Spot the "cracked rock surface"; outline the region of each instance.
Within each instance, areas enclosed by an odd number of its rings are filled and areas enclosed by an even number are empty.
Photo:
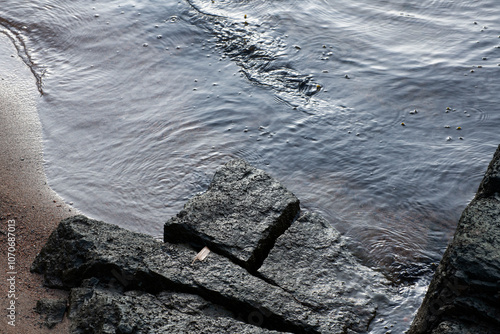
[[[70,290],[69,315],[72,322],[72,333],[251,333],[366,333],[377,314],[377,307],[386,304],[393,293],[386,279],[379,273],[360,264],[348,250],[342,236],[322,218],[316,214],[304,213],[297,220],[298,200],[278,182],[265,173],[239,160],[233,160],[217,171],[207,192],[193,197],[179,214],[165,225],[165,243],[159,242],[150,236],[133,232],[82,216],[71,217],[61,222],[33,263],[32,270],[43,274],[46,286]],[[204,245],[212,250],[202,262],[192,260]]]
[[[206,246],[223,254],[237,263],[252,271],[259,267],[271,248],[275,239],[288,228],[299,211],[299,200],[276,180],[266,173],[249,165],[244,160],[232,160],[217,171],[207,191],[202,194],[196,195],[186,203],[183,210],[165,224],[164,229],[164,240],[175,243],[188,243]]]

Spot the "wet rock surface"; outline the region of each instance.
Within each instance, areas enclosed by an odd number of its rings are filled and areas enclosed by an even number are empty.
[[[427,292],[426,296],[408,333],[412,334],[423,333],[443,334],[448,333],[466,333],[475,334],[500,333],[500,184],[499,180],[500,160],[500,146],[494,155],[475,197],[463,212],[457,227],[453,240],[447,249],[439,265]]]
[[[186,203],[183,210],[175,217],[169,220],[164,227],[164,240],[175,243],[189,243],[196,247],[208,246],[209,248],[222,254],[251,271],[255,271],[262,263],[277,238],[288,228],[299,211],[299,200],[278,182],[266,173],[249,165],[244,160],[233,160],[217,171],[207,191],[195,196]]]
[[[348,250],[345,240],[341,236],[325,219],[315,213],[305,213],[280,237],[259,271],[264,278],[274,283],[293,295],[301,303],[310,307],[319,313],[342,321],[335,322],[334,332],[341,333],[351,330],[358,332],[366,332],[371,322],[377,313],[377,299],[383,300],[392,292],[387,288],[389,284],[380,273],[368,270],[361,265]],[[323,332],[327,333],[333,328],[324,328]]]
[[[47,286],[71,290],[69,305],[73,333],[200,333],[273,333],[365,333],[376,315],[377,308],[386,302],[393,292],[380,274],[360,264],[347,250],[345,240],[319,216],[307,213],[295,221],[299,201],[271,177],[239,160],[229,163],[217,172],[207,192],[191,199],[181,213],[165,225],[166,242],[162,243],[149,236],[125,230],[113,225],[77,216],[62,221],[34,262],[32,270],[43,274]],[[268,242],[268,249],[262,253],[262,266],[256,261],[241,260],[251,258],[263,241]],[[202,261],[192,261],[202,246],[211,247],[212,252]],[[225,225],[231,227],[228,239],[213,233]],[[180,236],[174,232],[184,229]],[[250,246],[236,247],[241,243]],[[173,244],[168,239],[179,243]]]

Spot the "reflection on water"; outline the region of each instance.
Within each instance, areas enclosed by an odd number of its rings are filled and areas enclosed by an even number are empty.
[[[86,214],[137,231],[159,235],[164,221],[178,212],[189,197],[206,188],[216,168],[237,156],[272,174],[301,199],[302,207],[320,212],[349,239],[353,249],[368,264],[383,268],[392,278],[412,281],[429,275],[453,233],[459,215],[473,195],[498,142],[500,10],[492,0],[482,2],[433,0],[351,1],[267,1],[195,0],[183,1],[36,1],[28,3],[11,1],[0,9],[0,28],[18,45],[18,50],[43,83],[39,107],[44,133],[47,173],[53,189]],[[408,302],[422,295],[416,292],[401,302],[414,310]]]

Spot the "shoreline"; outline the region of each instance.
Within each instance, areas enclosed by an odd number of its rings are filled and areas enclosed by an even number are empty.
[[[44,298],[59,298],[67,296],[67,292],[44,288],[41,275],[30,273],[30,266],[54,229],[61,220],[77,213],[75,209],[67,205],[48,185],[43,166],[43,149],[41,127],[36,106],[39,94],[35,81],[30,71],[17,55],[16,51],[6,36],[0,34],[0,202],[0,237],[1,243],[0,282],[2,318],[1,327],[8,333],[64,333],[69,331],[69,323],[66,319],[52,330],[40,325],[42,319],[34,310],[37,300]],[[15,327],[8,323],[7,308],[15,301]]]

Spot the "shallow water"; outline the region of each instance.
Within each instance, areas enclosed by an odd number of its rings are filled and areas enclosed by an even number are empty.
[[[243,158],[276,177],[301,200],[302,208],[320,212],[351,240],[352,249],[368,264],[382,268],[396,279],[428,279],[433,262],[437,262],[453,233],[461,212],[472,198],[499,140],[500,9],[493,0],[481,1],[414,0],[370,1],[323,0],[241,1],[202,0],[160,1],[32,1],[28,2],[10,1],[0,8],[0,30],[9,35],[38,80],[41,95],[38,106],[43,127],[46,169],[51,185],[66,201],[90,216],[151,235],[162,235],[162,224],[181,209],[188,198],[207,187],[216,168],[234,157]],[[398,311],[384,321],[407,324],[399,319],[411,317],[424,291],[410,287]],[[372,333],[384,332],[380,322]]]

